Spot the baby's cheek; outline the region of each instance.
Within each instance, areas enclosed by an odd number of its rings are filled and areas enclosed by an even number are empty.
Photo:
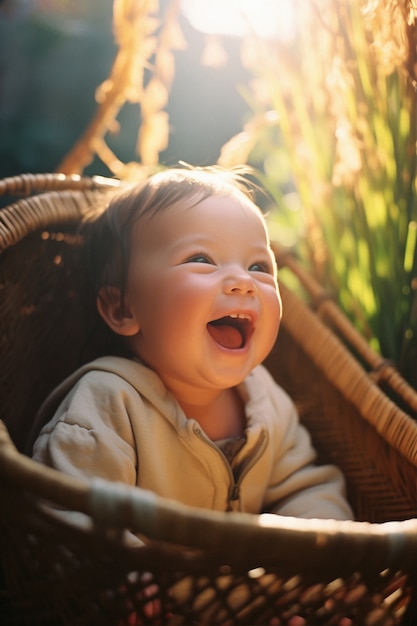
[[[268,313],[275,325],[277,330],[278,330],[282,315],[282,303],[279,291],[277,291],[269,300]]]

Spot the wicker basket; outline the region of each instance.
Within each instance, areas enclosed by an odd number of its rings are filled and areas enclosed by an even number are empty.
[[[295,401],[302,419],[310,431],[321,461],[339,464],[346,477],[349,497],[358,521],[340,522],[212,512],[188,508],[140,490],[102,481],[78,481],[35,463],[22,453],[34,414],[47,393],[75,367],[99,354],[106,341],[90,299],[82,264],[82,238],[78,228],[87,215],[103,204],[119,185],[111,179],[68,177],[61,175],[28,175],[0,181],[0,194],[21,196],[0,211],[0,317],[1,321],[0,402],[0,554],[2,569],[0,580],[0,620],[6,625],[41,625],[206,624],[377,625],[416,624],[417,524],[417,395],[390,365],[373,353],[331,300],[291,256],[276,250],[279,265],[298,280],[305,296],[301,298],[282,284],[284,316],[278,341],[266,365]],[[151,539],[146,547],[129,547],[124,540],[126,527]],[[56,507],[74,511],[74,519],[60,516]]]

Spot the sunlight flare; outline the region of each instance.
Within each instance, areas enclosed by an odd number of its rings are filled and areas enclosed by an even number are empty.
[[[260,37],[269,38],[278,38],[287,40],[292,38],[295,30],[295,17],[294,6],[291,0],[209,0],[181,0],[182,11],[193,27],[197,30],[206,34],[233,36],[242,36],[251,32]]]

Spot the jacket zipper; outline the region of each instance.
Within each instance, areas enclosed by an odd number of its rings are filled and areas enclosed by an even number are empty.
[[[195,432],[199,438],[216,450],[222,459],[226,467],[229,477],[231,486],[229,490],[227,512],[239,511],[239,504],[232,505],[240,502],[240,492],[241,484],[244,478],[257,461],[265,449],[267,435],[266,431],[262,431],[258,445],[252,458],[246,463],[241,472],[237,481],[235,479],[230,465],[222,450],[217,446],[207,437],[203,433],[200,428],[196,428]]]

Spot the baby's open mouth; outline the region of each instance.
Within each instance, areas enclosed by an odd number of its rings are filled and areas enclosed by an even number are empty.
[[[238,313],[225,316],[212,321],[207,324],[208,331],[212,338],[220,345],[225,348],[232,349],[239,349],[244,347],[249,339],[253,332],[253,326],[251,318],[247,315]]]

